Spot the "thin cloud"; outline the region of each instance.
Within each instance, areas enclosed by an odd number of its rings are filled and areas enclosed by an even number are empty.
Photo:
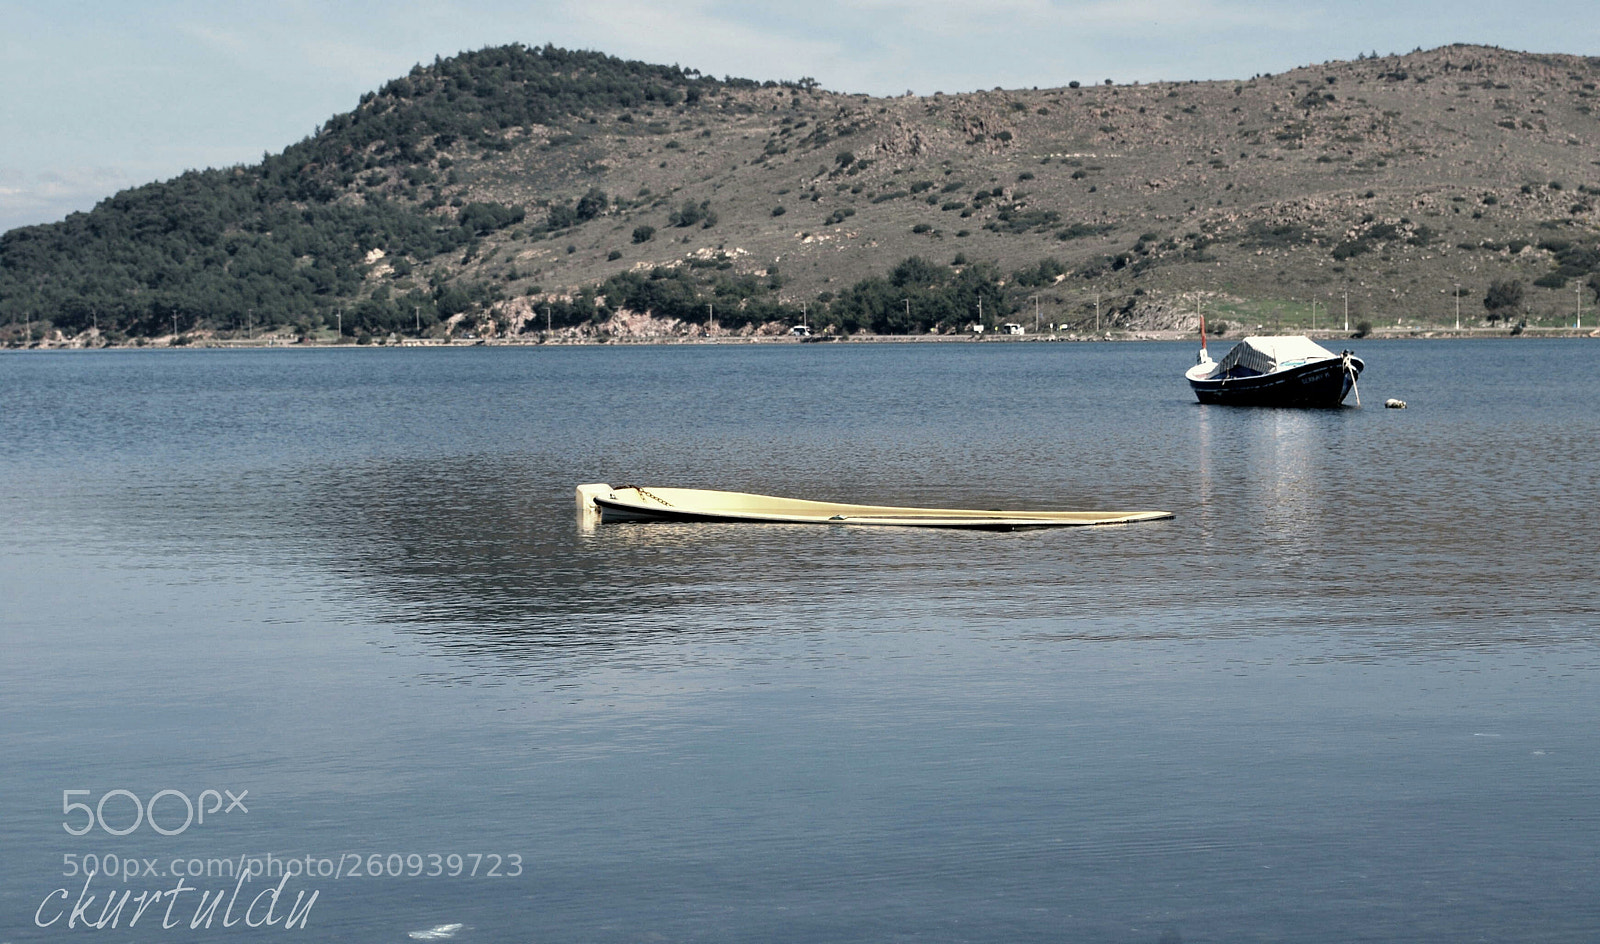
[[[1257,29],[1272,33],[1305,31],[1323,18],[1315,7],[1266,5],[1257,3],[1215,2],[1208,0],[1100,0],[1074,7],[1070,12],[1072,22],[1094,27],[1117,28],[1138,28],[1152,23],[1196,29],[1202,34],[1212,34],[1244,28]]]
[[[1096,30],[1124,31],[1148,28],[1152,24],[1196,29],[1202,35],[1243,28],[1261,29],[1273,32],[1305,30],[1323,18],[1307,8],[1221,0],[1083,0],[1077,3],[1060,0],[999,0],[976,5],[967,0],[855,0],[849,3],[823,2],[808,5],[803,17],[810,26],[872,37],[872,41],[901,46],[916,45],[919,37],[988,36],[1005,37],[1014,45],[1035,42],[1046,37],[1057,43],[1093,43]],[[970,56],[990,62],[1004,58],[1004,49],[973,49]],[[767,12],[756,6],[745,10],[746,19]]]
[[[256,23],[247,31],[225,28],[208,23],[187,20],[174,23],[172,29],[214,53],[263,74],[277,74],[289,77],[316,75],[322,81],[372,81],[376,75],[389,76],[410,67],[397,65],[402,56],[341,34],[336,24],[324,23],[313,12],[290,18],[274,18]]]
[[[623,48],[629,57],[671,63],[762,79],[799,78],[801,74],[783,75],[796,63],[825,63],[839,60],[843,53],[838,44],[755,27],[747,23],[718,16],[711,4],[702,2],[668,6],[641,0],[609,0],[593,4],[578,1],[562,5],[566,17],[578,32],[608,38],[612,46],[590,45],[616,55]]]
[[[235,55],[254,51],[251,44],[237,32],[195,22],[184,21],[174,24],[174,29],[202,45],[224,54]]]
[[[73,212],[88,210],[105,197],[121,189],[136,185],[140,181],[124,170],[105,167],[64,168],[32,174],[13,168],[0,169],[0,233],[13,227],[59,220]]]
[[[417,60],[365,44],[327,40],[301,42],[298,46],[300,60],[308,67],[323,75],[340,75],[349,80],[366,81],[375,86],[381,82],[404,74]]]

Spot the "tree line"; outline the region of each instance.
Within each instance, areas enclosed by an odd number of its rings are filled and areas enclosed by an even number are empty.
[[[688,265],[621,272],[566,299],[538,303],[551,327],[560,328],[603,322],[619,311],[647,312],[657,317],[702,326],[713,320],[719,328],[733,330],[775,322],[797,324],[805,320],[815,331],[848,334],[864,331],[882,334],[952,333],[964,330],[980,318],[992,325],[1011,315],[1028,290],[1041,284],[1041,272],[1047,279],[1068,270],[1053,258],[1006,276],[995,263],[958,261],[945,265],[912,255],[893,267],[887,275],[866,277],[839,293],[824,292],[804,303],[780,298],[784,277],[775,266],[758,275],[721,269],[718,260],[694,260]]]

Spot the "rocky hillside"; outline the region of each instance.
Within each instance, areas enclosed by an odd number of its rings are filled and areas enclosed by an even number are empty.
[[[1600,60],[1455,46],[1401,56],[1329,63],[1241,81],[1103,85],[883,99],[826,92],[810,81],[760,84],[546,48],[484,50],[413,70],[262,166],[203,172],[122,194],[61,224],[12,231],[0,239],[0,314],[73,333],[96,325],[109,334],[225,333],[276,324],[302,333],[505,334],[536,330],[623,332],[776,331],[801,318],[842,331],[960,331],[984,298],[984,318],[1129,328],[1188,327],[1197,308],[1239,325],[1328,325],[1327,319],[1393,324],[1454,323],[1459,285],[1462,323],[1566,323],[1600,298]]]

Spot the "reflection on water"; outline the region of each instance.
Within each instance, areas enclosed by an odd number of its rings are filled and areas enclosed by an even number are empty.
[[[175,544],[226,559],[272,560],[334,580],[349,618],[396,625],[450,653],[490,654],[503,671],[565,674],[574,658],[619,659],[662,640],[868,625],[977,626],[1053,639],[1226,638],[1287,633],[1317,638],[1303,658],[1368,658],[1482,646],[1566,644],[1591,640],[1595,593],[1589,581],[1559,582],[1559,593],[1527,593],[1583,569],[1569,554],[1576,536],[1600,533],[1595,507],[1578,499],[1596,461],[1581,445],[1597,426],[1580,388],[1566,408],[1527,416],[1514,400],[1461,406],[1475,391],[1426,357],[1408,373],[1413,410],[1276,411],[1195,405],[1178,385],[1125,388],[1126,375],[1165,368],[1166,347],[1121,349],[1107,362],[1043,346],[1025,356],[915,350],[857,351],[863,362],[719,351],[754,362],[711,379],[668,372],[669,354],[620,350],[615,361],[538,365],[565,385],[557,404],[443,426],[425,416],[468,418],[477,396],[425,377],[430,399],[404,405],[423,414],[394,456],[367,456],[347,444],[322,460],[177,478],[118,512],[142,541],[166,531]],[[1166,508],[1178,519],[1137,528],[984,534],[663,523],[575,527],[572,487],[607,478],[900,504]],[[629,388],[631,403],[700,403],[697,413],[593,410],[611,388]],[[481,384],[520,387],[523,364],[491,358],[473,366]],[[781,408],[732,410],[729,375]],[[354,416],[355,426],[395,429],[386,403]],[[928,413],[927,402],[993,404],[992,408]],[[1381,386],[1392,358],[1378,357],[1370,381]],[[948,357],[973,358],[971,373],[951,373]],[[1432,351],[1395,345],[1395,357]]]
[[[1308,527],[1314,527],[1326,519],[1321,503],[1323,496],[1317,477],[1323,469],[1312,461],[1313,455],[1328,448],[1320,434],[1326,431],[1306,413],[1298,411],[1274,411],[1269,436],[1263,443],[1262,469],[1251,479],[1263,483],[1261,499],[1264,531],[1280,536],[1280,547],[1294,564],[1296,558],[1303,563],[1307,549],[1320,535],[1307,533]]]

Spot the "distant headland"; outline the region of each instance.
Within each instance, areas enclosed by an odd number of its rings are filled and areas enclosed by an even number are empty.
[[[1263,328],[1386,336],[1587,335],[1600,320],[1599,59],[1465,46],[1325,63],[1239,81],[1095,84],[883,99],[826,91],[814,80],[753,81],[548,47],[503,46],[419,65],[260,164],[198,171],[123,192],[63,221],[0,234],[0,346],[59,347],[364,343],[580,343],[785,338],[794,324],[828,335],[969,338],[978,324],[990,338],[1017,323],[1026,339],[1193,337],[1200,313],[1240,334]]]

